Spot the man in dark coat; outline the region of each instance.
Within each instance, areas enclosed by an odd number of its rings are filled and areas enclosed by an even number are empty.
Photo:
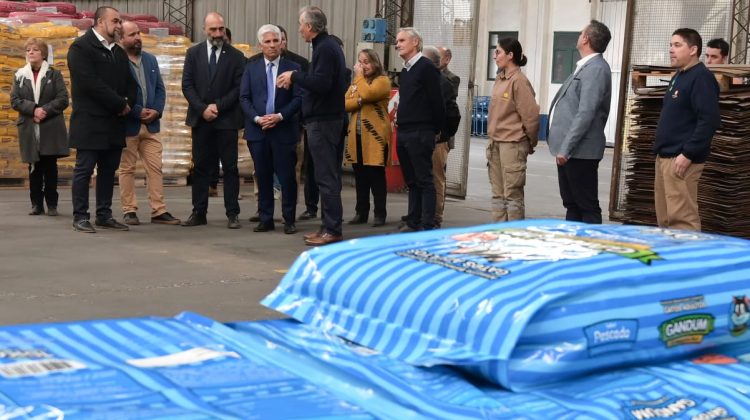
[[[209,12],[204,21],[204,31],[207,39],[191,47],[187,52],[183,69],[182,90],[189,106],[185,123],[192,128],[192,155],[195,166],[193,177],[192,194],[193,211],[187,221],[183,222],[182,226],[195,226],[207,224],[206,216],[208,204],[210,177],[219,159],[223,169],[225,210],[228,221],[227,228],[236,229],[241,227],[238,217],[240,210],[238,199],[239,194],[238,151],[237,145],[238,131],[243,125],[243,117],[239,102],[239,92],[245,61],[243,53],[225,42],[225,28],[223,16],[215,12]]]
[[[127,226],[114,220],[111,209],[115,172],[119,165],[122,149],[125,145],[125,117],[130,111],[136,96],[137,83],[131,74],[126,53],[115,43],[121,34],[122,22],[118,11],[110,7],[99,7],[95,13],[95,26],[73,42],[68,52],[68,64],[70,72],[73,109],[70,121],[70,147],[77,149],[72,188],[72,196],[74,215],[73,230],[93,234],[95,230],[89,221],[89,185],[93,170],[97,168],[95,224],[99,227],[118,230],[128,230]]]
[[[344,97],[347,87],[345,58],[342,50],[327,32],[327,18],[319,7],[310,6],[303,9],[300,14],[300,33],[306,42],[311,42],[313,46],[312,60],[308,72],[296,71],[287,71],[278,75],[277,86],[281,88],[289,88],[293,83],[304,89],[302,109],[306,132],[315,170],[315,177],[321,196],[322,224],[320,231],[305,235],[305,244],[312,246],[324,245],[342,240],[341,164],[341,136],[344,112]]]

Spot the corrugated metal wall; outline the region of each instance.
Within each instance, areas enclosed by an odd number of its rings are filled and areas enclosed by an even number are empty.
[[[197,41],[202,38],[203,19],[208,12],[216,11],[225,16],[225,25],[232,30],[233,41],[239,43],[256,44],[256,31],[262,24],[271,23],[283,25],[289,34],[289,49],[309,58],[309,46],[298,36],[298,13],[301,8],[314,3],[326,13],[329,23],[329,32],[340,37],[345,43],[347,62],[352,66],[356,51],[356,45],[359,40],[363,19],[367,17],[373,17],[376,11],[376,0],[321,0],[313,2],[309,0],[194,0],[194,37]],[[155,15],[161,19],[163,15],[163,0],[113,0],[107,1],[79,0],[72,2],[81,10],[94,10],[100,6],[108,5],[126,13],[142,13]]]

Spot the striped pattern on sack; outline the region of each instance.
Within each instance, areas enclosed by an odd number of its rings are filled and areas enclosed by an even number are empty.
[[[228,325],[242,334],[240,339],[252,341],[254,336],[259,336],[276,346],[289,348],[294,357],[288,364],[299,364],[300,354],[308,354],[318,364],[315,375],[307,376],[311,381],[322,380],[321,386],[331,387],[331,377],[342,376],[348,389],[340,390],[351,395],[352,384],[361,383],[371,392],[383,393],[385,399],[392,401],[404,409],[402,414],[394,411],[378,413],[391,418],[399,418],[416,415],[425,418],[473,419],[480,418],[507,418],[511,410],[489,397],[455,371],[444,367],[420,368],[401,362],[295,321],[289,320],[272,320],[268,321],[232,323]],[[362,405],[365,409],[374,410],[373,404],[365,401]],[[287,365],[279,357],[284,357],[280,351],[276,360]]]
[[[717,349],[717,353],[705,354],[698,358],[654,366],[645,366],[593,375],[527,392],[511,392],[462,375],[458,371],[442,367],[420,368],[399,361],[292,320],[273,320],[269,321],[235,323],[228,325],[241,334],[238,339],[253,347],[260,343],[275,350],[277,362],[292,367],[306,365],[317,373],[308,376],[330,390],[339,379],[350,390],[362,387],[403,409],[388,411],[377,409],[374,401],[365,402],[363,407],[387,418],[418,418],[579,419],[641,419],[664,418],[706,419],[715,418],[747,418],[750,414],[750,342]]]
[[[193,314],[186,314],[177,319],[143,318],[0,327],[0,403],[0,417],[13,417],[23,413],[35,418],[169,418],[202,419],[291,418],[301,416],[336,418],[373,418],[362,409],[316,386],[292,371],[268,361],[221,333],[227,327]]]
[[[458,365],[508,388],[521,389],[603,369],[678,358],[727,341],[746,341],[750,335],[731,336],[729,325],[729,307],[733,296],[750,295],[750,241],[720,236],[639,226],[591,225],[567,222],[537,220],[353,240],[312,250],[301,255],[275,290],[261,303],[311,325],[409,363],[427,366],[438,364]],[[690,334],[685,329],[703,327],[711,330],[702,334]],[[661,325],[673,319],[674,325]]]

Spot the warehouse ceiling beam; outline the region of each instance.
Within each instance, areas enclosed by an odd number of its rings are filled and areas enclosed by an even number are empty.
[[[193,40],[194,0],[163,0],[163,20],[169,22],[183,26],[185,31],[185,36]]]

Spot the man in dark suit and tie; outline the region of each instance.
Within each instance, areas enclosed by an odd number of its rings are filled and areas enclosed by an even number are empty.
[[[187,51],[184,65],[182,81],[182,91],[189,104],[186,120],[186,124],[192,127],[192,156],[194,164],[192,191],[193,210],[189,218],[184,222],[182,226],[195,226],[207,224],[206,215],[207,211],[210,177],[216,163],[220,159],[224,174],[224,204],[228,221],[227,228],[236,229],[241,227],[238,217],[240,210],[238,201],[239,189],[237,134],[243,123],[242,111],[239,106],[239,90],[246,57],[240,51],[225,42],[225,32],[224,19],[219,13],[209,12],[204,21],[204,31],[207,37],[206,41],[196,44]]]
[[[548,143],[550,152],[556,159],[560,193],[566,212],[566,220],[598,224],[602,224],[602,216],[598,198],[598,167],[604,152],[606,141],[604,130],[609,113],[611,96],[611,69],[602,56],[611,38],[610,30],[602,23],[593,19],[580,34],[577,44],[577,48],[582,58],[576,63],[576,69],[568,78],[554,97],[550,110]]]
[[[114,220],[111,209],[115,172],[119,165],[122,151],[125,144],[125,118],[134,106],[137,90],[137,84],[130,71],[126,53],[115,42],[122,32],[122,22],[118,11],[110,7],[99,7],[95,13],[95,25],[72,43],[67,56],[71,79],[73,110],[70,121],[69,146],[77,149],[76,161],[73,175],[72,198],[74,215],[73,228],[77,232],[94,233],[95,229],[89,221],[89,185],[93,170],[97,167],[96,200],[96,213],[95,224],[101,228],[127,231],[129,227]]]
[[[299,139],[299,126],[297,115],[301,107],[302,96],[299,86],[293,85],[287,89],[275,87],[276,76],[286,71],[299,71],[301,66],[281,56],[281,32],[278,27],[268,24],[262,26],[257,33],[262,56],[250,61],[247,65],[242,80],[240,91],[240,104],[245,116],[245,135],[255,166],[255,174],[258,185],[258,207],[260,221],[253,231],[264,232],[274,230],[273,215],[274,211],[273,174],[276,173],[281,184],[282,198],[282,210],[285,234],[292,234],[296,232],[295,221],[295,212],[297,200],[297,185],[295,177],[296,153],[296,144]]]

